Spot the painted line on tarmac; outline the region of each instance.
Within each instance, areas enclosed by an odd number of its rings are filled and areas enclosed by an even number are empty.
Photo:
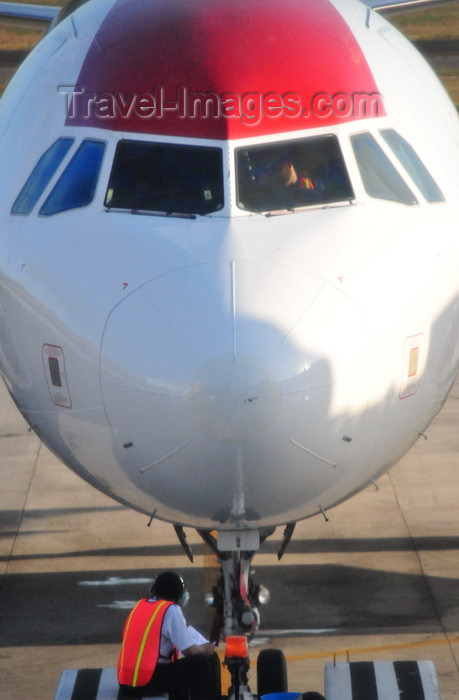
[[[358,647],[351,649],[342,649],[326,652],[319,652],[297,655],[289,655],[286,659],[291,662],[299,661],[316,658],[327,658],[341,656],[349,657],[356,654],[376,653],[386,651],[391,651],[405,649],[438,646],[451,646],[459,642],[459,637],[453,637],[444,639],[428,640],[387,645],[368,647]]]
[[[96,606],[99,608],[105,608],[119,610],[132,610],[136,604],[137,600],[124,600],[120,601],[116,600],[111,603],[105,604],[100,604]]]
[[[149,584],[151,585],[153,581],[153,578],[131,578],[113,577],[109,577],[102,580],[87,580],[79,581],[77,585],[86,586],[110,586],[140,584],[144,585]]]

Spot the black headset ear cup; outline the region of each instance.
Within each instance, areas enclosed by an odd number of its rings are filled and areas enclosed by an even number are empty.
[[[186,588],[186,585],[184,580],[181,575],[177,575],[178,580],[179,578],[181,590],[180,595],[176,601],[176,602],[180,607],[184,607],[187,605],[189,598],[189,594]]]
[[[189,598],[189,593],[184,584],[184,586],[182,594],[179,601],[177,601],[177,603],[180,607],[184,607],[188,604]]]

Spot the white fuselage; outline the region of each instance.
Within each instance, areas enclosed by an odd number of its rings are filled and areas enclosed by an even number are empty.
[[[0,159],[2,163],[0,229],[0,368],[18,408],[48,446],[71,468],[104,492],[141,511],[169,521],[202,528],[267,527],[306,518],[349,497],[395,463],[417,439],[441,407],[458,371],[459,293],[459,130],[455,112],[422,59],[381,19],[373,15],[369,28],[365,26],[365,8],[350,2],[338,6],[358,39],[384,98],[385,116],[296,131],[295,138],[333,133],[338,137],[355,195],[354,200],[288,212],[250,213],[237,207],[234,150],[244,145],[287,140],[291,133],[227,140],[141,134],[65,124],[65,100],[56,85],[74,85],[83,59],[108,4],[94,0],[47,36],[11,85],[0,107]],[[123,138],[217,147],[223,150],[225,206],[218,212],[193,218],[162,216],[106,208],[104,202],[117,143]],[[94,197],[90,205],[49,216],[36,214],[83,139],[104,141],[105,151]],[[373,197],[366,192],[351,145],[350,135],[370,132],[413,192],[418,203],[412,206]],[[10,214],[12,205],[39,157],[58,138],[69,136],[76,139],[29,216]],[[443,193],[444,201],[429,203],[383,142],[381,129],[396,129],[413,146]],[[60,378],[53,383],[53,366]]]

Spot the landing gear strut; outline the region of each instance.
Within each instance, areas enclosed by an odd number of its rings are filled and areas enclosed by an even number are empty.
[[[212,590],[206,593],[206,601],[216,609],[212,632],[211,641],[218,642],[221,637],[225,638],[230,635],[252,635],[259,625],[260,620],[259,611],[259,605],[267,603],[269,599],[269,591],[263,586],[255,585],[252,578],[251,562],[260,545],[274,530],[268,530],[261,535],[258,531],[224,533],[224,538],[217,540],[209,531],[199,531],[200,536],[211,548],[217,557],[221,567],[221,574],[219,580]]]
[[[196,529],[202,539],[209,545],[219,561],[221,569],[221,575],[216,585],[206,593],[206,602],[216,609],[210,640],[218,644],[219,640],[228,636],[245,634],[251,636],[258,627],[260,621],[259,606],[268,603],[270,595],[268,589],[253,582],[251,564],[253,557],[263,543],[277,529],[273,527],[260,530],[240,529],[218,531],[218,538],[209,530]],[[277,557],[281,559],[291,539],[296,524],[292,522],[286,525]],[[182,526],[177,524],[173,527],[188,558],[193,562],[193,555]]]

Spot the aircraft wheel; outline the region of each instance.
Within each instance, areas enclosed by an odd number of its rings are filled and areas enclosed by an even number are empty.
[[[266,649],[260,651],[257,661],[257,684],[259,697],[265,694],[280,692],[287,692],[288,688],[287,669],[286,660],[282,650],[276,649]]]

